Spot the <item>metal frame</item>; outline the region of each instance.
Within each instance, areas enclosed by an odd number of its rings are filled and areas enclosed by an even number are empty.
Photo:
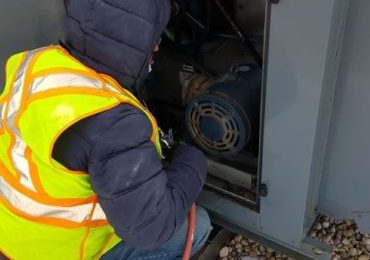
[[[241,230],[247,230],[268,240],[315,259],[328,258],[326,253],[320,256],[314,254],[313,249],[317,246],[326,249],[319,243],[310,246],[311,241],[305,237],[316,215],[315,210],[322,170],[321,164],[325,149],[331,113],[332,101],[338,68],[348,4],[348,0],[283,0],[274,5],[269,2],[268,13],[270,20],[267,26],[266,62],[263,89],[264,93],[262,145],[262,154],[260,163],[261,183],[267,184],[268,196],[260,199],[260,213],[253,212],[211,191],[204,191],[199,202],[220,219],[227,223],[232,223]]]

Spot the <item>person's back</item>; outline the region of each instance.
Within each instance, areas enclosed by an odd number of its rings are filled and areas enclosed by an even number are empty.
[[[0,125],[0,139],[3,130],[11,129],[14,134],[10,138],[10,144],[4,139],[2,144],[9,146],[5,153],[0,153],[2,169],[15,168],[15,173],[20,173],[19,183],[2,181],[2,187],[10,183],[10,189],[16,186],[12,194],[19,192],[25,202],[30,197],[48,206],[43,214],[39,208],[19,208],[23,217],[32,222],[33,209],[49,232],[56,227],[55,218],[60,218],[70,225],[71,208],[78,206],[79,218],[74,219],[74,223],[84,224],[84,236],[75,236],[78,241],[64,239],[66,249],[72,244],[78,247],[78,257],[91,258],[83,254],[90,242],[99,247],[98,255],[105,253],[108,248],[120,243],[102,257],[106,259],[136,259],[147,256],[159,259],[178,259],[184,245],[187,227],[186,218],[190,205],[195,201],[205,180],[206,166],[203,155],[195,148],[187,146],[178,149],[169,167],[165,170],[161,163],[156,124],[144,107],[127,91],[120,91],[122,86],[131,91],[147,76],[151,54],[169,17],[169,4],[166,0],[118,1],[82,1],[72,0],[67,7],[68,13],[66,47],[77,60],[72,57],[62,48],[57,48],[67,60],[58,65],[45,61],[34,61],[30,64],[21,59],[10,64],[16,69],[14,80],[8,79],[7,83],[13,89],[1,97],[0,108],[8,119],[15,115],[12,111],[22,111],[19,122],[13,124],[11,120]],[[208,215],[200,208],[198,215],[198,226],[195,243],[195,252],[204,242],[210,230]],[[63,175],[48,174],[44,167],[48,164],[47,159],[32,161],[38,152],[34,147],[48,148],[54,159],[50,161],[59,166]],[[28,170],[40,193],[72,203],[65,205],[52,202],[30,193],[35,192],[22,181],[24,169]],[[51,78],[42,73],[38,76],[43,78],[38,81],[31,81],[21,69],[30,65],[49,70]],[[14,259],[7,248],[21,247],[22,239],[9,236],[0,238],[0,249]],[[49,258],[54,245],[46,241],[41,245],[36,238],[33,245],[44,254],[38,259]],[[37,95],[20,102],[17,82],[24,76],[25,81],[20,88],[25,92]],[[56,110],[58,115],[53,114],[52,122],[40,122],[41,118]],[[32,130],[32,120],[36,120],[40,128],[44,123],[45,131]],[[5,223],[0,223],[2,234],[11,233]],[[82,205],[88,205],[95,209],[83,215]],[[53,103],[53,98],[42,91],[58,94],[58,101]],[[0,200],[1,209],[6,210],[10,202]],[[93,233],[99,225],[109,224],[101,232]],[[50,232],[47,237],[50,241],[61,239]],[[42,236],[35,229],[30,238]],[[41,116],[31,119],[35,114],[31,111],[40,111]],[[70,97],[75,93],[82,95],[73,101]],[[25,136],[29,137],[23,145],[20,141]],[[17,110],[13,107],[17,102],[22,106]],[[66,72],[66,64],[74,69]],[[43,138],[42,132],[47,132],[48,138]],[[82,199],[87,201],[76,203],[75,199]],[[85,64],[90,71],[84,73]],[[64,178],[71,170],[73,175]],[[64,255],[60,252],[60,259],[65,259]],[[90,197],[98,199],[87,202]],[[23,156],[17,155],[23,149]],[[39,93],[31,93],[39,88]],[[61,207],[67,210],[56,211]],[[62,214],[53,216],[53,212]],[[31,147],[29,143],[38,144]],[[81,188],[77,193],[75,187]],[[112,76],[117,82],[105,74]],[[60,190],[56,187],[65,187]]]

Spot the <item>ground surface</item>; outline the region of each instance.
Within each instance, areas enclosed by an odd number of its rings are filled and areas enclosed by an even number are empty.
[[[370,234],[365,235],[360,233],[355,223],[350,220],[336,220],[332,218],[320,216],[314,226],[310,235],[313,238],[318,239],[332,246],[332,251],[331,260],[342,260],[346,259],[351,260],[370,260]],[[287,259],[291,260],[295,259],[275,251],[248,238],[240,235],[236,235],[222,247],[219,253],[219,260],[245,260],[262,259],[270,260]]]

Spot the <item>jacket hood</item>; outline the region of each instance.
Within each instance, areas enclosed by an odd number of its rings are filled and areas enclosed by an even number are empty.
[[[140,86],[149,73],[149,63],[155,46],[159,41],[162,33],[170,17],[170,4],[169,0],[65,0],[67,16],[66,27],[66,40],[65,44],[68,50],[80,61],[98,72],[107,74],[118,80],[122,86],[132,91]]]

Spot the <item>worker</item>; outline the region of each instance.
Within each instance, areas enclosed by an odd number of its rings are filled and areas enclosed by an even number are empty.
[[[50,46],[13,55],[8,59],[6,67],[6,85],[0,101],[0,251],[10,259],[180,259],[183,253],[188,227],[187,218],[189,209],[199,195],[206,178],[206,162],[203,153],[193,146],[181,145],[174,151],[171,162],[166,168],[162,165],[162,154],[156,120],[135,95],[149,72],[153,51],[157,50],[160,37],[170,17],[170,0],[70,0],[65,2],[67,12],[65,41],[62,45]],[[193,247],[193,255],[204,245],[211,230],[209,216],[205,210],[198,206]]]

